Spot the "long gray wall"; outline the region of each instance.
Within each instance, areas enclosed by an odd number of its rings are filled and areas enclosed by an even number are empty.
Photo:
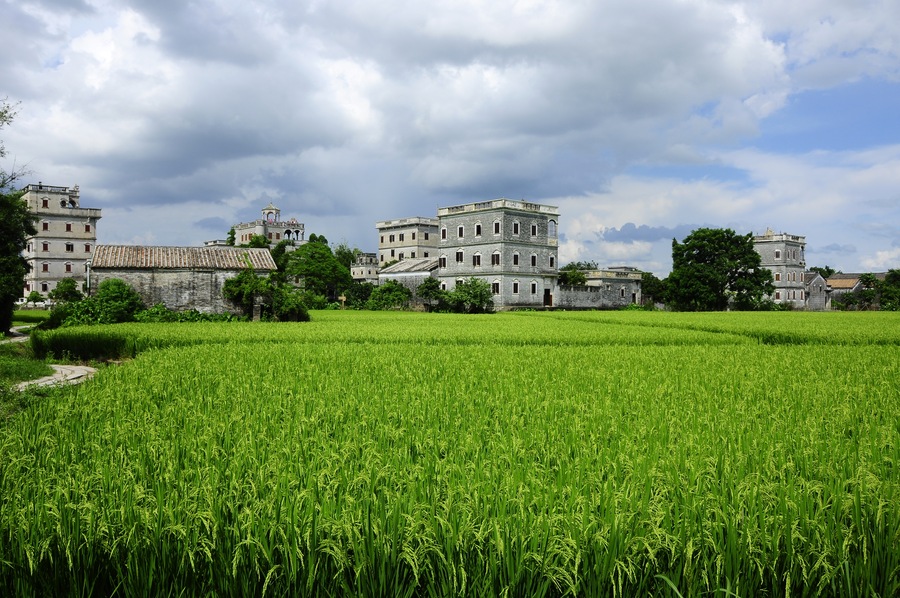
[[[91,283],[94,291],[103,280],[114,278],[121,279],[133,287],[141,296],[147,307],[160,303],[173,310],[180,311],[193,309],[205,313],[240,313],[240,309],[224,299],[222,289],[225,281],[237,275],[238,271],[218,270],[96,270],[91,271]]]

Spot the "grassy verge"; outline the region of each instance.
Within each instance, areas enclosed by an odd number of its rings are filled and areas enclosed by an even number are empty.
[[[0,347],[0,386],[9,386],[23,381],[35,379],[52,374],[52,368],[47,364],[34,358],[30,347],[25,343],[2,343]]]

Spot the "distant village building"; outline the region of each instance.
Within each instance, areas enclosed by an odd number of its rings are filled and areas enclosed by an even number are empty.
[[[30,268],[25,280],[24,296],[35,290],[45,295],[54,289],[59,281],[66,278],[73,278],[82,285],[86,280],[86,265],[95,247],[97,236],[97,222],[101,217],[101,209],[85,208],[80,205],[79,187],[48,186],[39,183],[27,185],[24,189],[23,199],[30,214],[36,218],[35,226],[37,233],[27,239],[23,255]]]
[[[240,313],[239,309],[225,299],[223,293],[223,284],[249,266],[262,277],[277,269],[269,249],[226,247],[182,247],[98,245],[89,264],[89,287],[92,292],[104,280],[115,278],[123,280],[134,288],[148,307],[160,303],[173,310],[180,311],[193,309],[206,313]]]
[[[806,297],[806,308],[811,311],[822,311],[831,309],[831,288],[827,281],[818,272],[812,271],[808,271],[804,273],[804,278]]]
[[[438,230],[438,222],[436,218],[414,217],[381,221],[376,223],[379,237],[378,252],[378,264],[382,265],[400,260],[434,257],[438,246],[437,234]]]
[[[805,253],[805,237],[783,233],[776,233],[768,228],[763,235],[757,235],[753,237],[754,248],[761,258],[761,266],[771,271],[773,276],[774,292],[770,298],[777,304],[785,304],[797,308],[806,308],[806,293],[805,274],[806,270]]]
[[[264,237],[273,245],[285,240],[297,245],[303,244],[305,240],[305,228],[303,223],[298,222],[295,217],[285,221],[281,220],[281,210],[270,203],[262,210],[262,218],[249,222],[241,223],[234,225],[235,245],[245,245],[250,242],[251,238],[256,235]],[[216,244],[219,242],[207,242],[207,244]]]
[[[360,253],[357,257],[355,261],[351,266],[351,276],[354,281],[361,282],[368,282],[372,284],[378,284],[379,269],[377,253]]]
[[[427,258],[405,259],[380,270],[378,274],[378,285],[390,280],[395,281],[412,291],[414,303],[417,297],[417,288],[428,278],[435,277],[438,269],[438,258]]]
[[[439,261],[438,276],[444,289],[453,290],[458,282],[474,276],[490,283],[494,298],[494,308],[501,309],[524,307],[552,307],[558,272],[557,256],[559,211],[557,207],[507,199],[497,199],[442,208],[438,210],[439,228]]]

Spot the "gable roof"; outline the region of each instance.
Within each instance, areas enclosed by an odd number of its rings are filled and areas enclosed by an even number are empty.
[[[437,269],[439,261],[437,258],[409,258],[401,260],[395,264],[380,270],[378,275],[385,274],[398,274],[420,272],[429,272]]]
[[[239,270],[246,268],[248,260],[254,270],[270,271],[277,269],[269,250],[264,248],[245,248],[214,246],[192,247],[140,246],[124,245],[96,245],[91,262],[91,269],[190,269]]]

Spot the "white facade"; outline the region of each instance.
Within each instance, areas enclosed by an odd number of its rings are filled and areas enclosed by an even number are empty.
[[[292,218],[285,221],[281,220],[281,210],[270,203],[262,211],[262,218],[249,222],[234,225],[235,245],[247,245],[253,236],[257,235],[265,237],[272,244],[276,244],[283,240],[287,240],[297,245],[305,243],[305,225]]]
[[[92,254],[97,240],[97,222],[101,217],[101,209],[80,207],[79,187],[48,186],[39,183],[26,185],[23,199],[26,203],[29,211],[36,219],[35,226],[37,233],[27,239],[26,248],[23,254],[30,268],[25,280],[24,295],[36,290],[45,295],[54,289],[59,281],[66,278],[74,278],[80,285],[86,282],[86,265]]]
[[[378,261],[379,267],[395,261],[407,259],[435,258],[438,245],[438,220],[434,218],[416,217],[406,218],[382,221],[375,223],[379,234],[378,255]]]
[[[805,254],[805,237],[783,233],[776,233],[769,228],[763,235],[757,235],[753,237],[754,248],[761,257],[761,266],[771,271],[773,275],[775,291],[770,299],[779,304],[790,304],[798,308],[805,307],[806,297],[805,273],[806,269]]]

